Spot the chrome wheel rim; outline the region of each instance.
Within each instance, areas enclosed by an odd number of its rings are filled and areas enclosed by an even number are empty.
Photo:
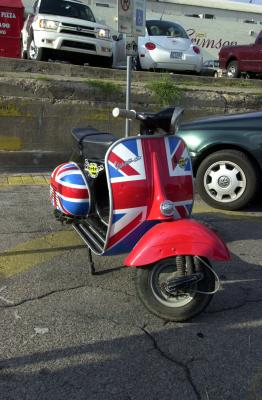
[[[232,65],[232,66],[229,67],[227,73],[228,77],[232,77],[231,78],[236,74],[236,67]]]
[[[153,294],[156,299],[162,304],[167,307],[173,308],[177,308],[182,307],[190,303],[194,297],[194,294],[196,289],[196,285],[190,287],[190,291],[186,292],[182,292],[177,295],[171,295],[166,292],[161,288],[161,284],[165,282],[169,278],[174,278],[177,274],[175,265],[174,265],[170,264],[164,264],[162,265],[156,264],[151,273],[150,278],[150,286]]]
[[[204,187],[208,195],[213,199],[219,202],[223,203],[227,203],[238,200],[243,194],[246,188],[247,183],[245,174],[243,170],[236,164],[230,161],[220,161],[214,163],[209,167],[205,173],[204,178]]]
[[[31,59],[36,59],[38,55],[38,48],[35,44],[34,40],[32,40],[30,44],[29,50],[29,54]]]

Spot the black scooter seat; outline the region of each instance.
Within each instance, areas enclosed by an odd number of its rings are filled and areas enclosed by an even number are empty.
[[[88,127],[86,128],[76,128],[72,130],[72,134],[73,138],[77,141],[79,149],[82,155],[86,158],[92,160],[98,160],[103,162],[107,151],[113,142],[114,142],[118,139],[114,135],[105,132],[101,132],[96,129],[92,127]]]

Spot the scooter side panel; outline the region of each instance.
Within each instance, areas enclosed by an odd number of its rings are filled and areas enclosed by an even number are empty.
[[[194,255],[205,257],[211,260],[219,260],[224,261],[230,258],[229,252],[224,242],[212,231],[198,222],[191,219],[184,219],[171,222],[165,222],[154,227],[144,235],[124,261],[125,265],[130,266],[143,266],[151,264],[163,259],[180,255]]]
[[[166,198],[174,203],[174,214],[172,219],[182,218],[190,215],[192,209],[193,199],[192,169],[190,159],[184,143],[180,138],[173,136],[168,137],[160,136],[142,136],[122,139],[114,143],[107,153],[105,161],[111,206],[108,231],[104,255],[118,254],[129,252],[143,235],[155,225],[163,220],[163,215],[155,219],[149,219],[151,210],[154,205],[154,193],[153,152],[157,157],[158,169]]]

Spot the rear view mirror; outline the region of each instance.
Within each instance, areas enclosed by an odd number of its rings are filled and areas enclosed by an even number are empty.
[[[180,107],[176,107],[174,110],[170,124],[170,130],[175,134],[178,130],[184,111],[184,109]]]

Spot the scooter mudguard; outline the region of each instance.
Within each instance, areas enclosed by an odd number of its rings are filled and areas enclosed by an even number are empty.
[[[170,222],[163,222],[152,227],[139,241],[124,261],[125,266],[143,266],[157,262],[159,260],[180,255],[196,255],[207,258],[210,260],[219,260],[224,261],[230,258],[229,250],[225,244],[214,232],[195,220],[189,219],[183,219]]]

